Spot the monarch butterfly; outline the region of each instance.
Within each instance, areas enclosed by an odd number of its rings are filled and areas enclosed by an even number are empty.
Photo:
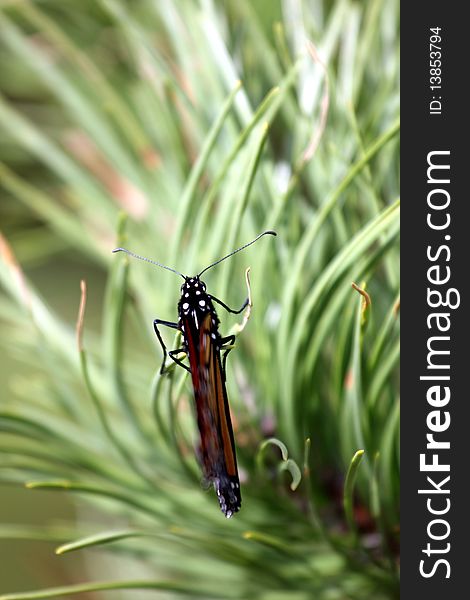
[[[203,273],[238,252],[253,244],[264,235],[278,235],[270,230],[262,233],[253,240],[211,264],[193,277],[186,276],[176,270],[144,257],[135,254],[124,248],[115,248],[113,252],[122,251],[134,257],[151,263],[180,275],[184,280],[178,305],[178,322],[155,319],[153,323],[155,332],[163,351],[163,358],[160,373],[164,372],[167,354],[175,363],[191,373],[200,439],[199,456],[205,482],[213,484],[223,513],[228,519],[241,508],[241,496],[234,439],[226,388],[226,360],[235,340],[234,334],[224,337],[219,333],[219,320],[213,302],[217,303],[230,313],[239,314],[245,309],[249,302],[248,298],[239,310],[230,309],[223,301],[207,293],[205,284],[200,278]],[[181,331],[183,342],[182,347],[168,351],[160,333],[159,325]],[[189,367],[179,358],[183,353],[189,358]]]

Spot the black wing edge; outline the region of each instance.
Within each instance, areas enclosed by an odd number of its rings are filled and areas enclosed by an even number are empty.
[[[230,518],[234,513],[239,511],[241,506],[241,500],[240,485],[238,477],[234,476],[229,476],[224,474],[218,477],[213,477],[213,483],[219,502],[221,510],[226,518]]]

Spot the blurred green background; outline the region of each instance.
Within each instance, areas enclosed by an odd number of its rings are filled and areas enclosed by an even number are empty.
[[[388,599],[398,597],[399,555],[399,270],[399,1],[255,0],[198,1],[140,0],[0,0],[0,326],[1,330],[0,455],[0,597],[4,599],[70,597],[127,599],[154,597],[297,599]],[[174,274],[110,252],[120,244],[190,275],[266,229],[279,232],[205,274],[208,290],[231,306],[240,306],[246,296],[244,269],[250,265],[254,309],[228,360],[227,377],[242,485],[242,510],[230,520],[223,519],[213,490],[204,490],[194,453],[195,431],[190,380],[179,368],[160,378],[161,351],[151,327],[154,317],[175,320],[180,281]],[[82,278],[87,283],[87,303],[80,351],[75,331]],[[222,333],[237,332],[241,319],[219,310]],[[171,332],[164,337],[169,347],[177,343]]]

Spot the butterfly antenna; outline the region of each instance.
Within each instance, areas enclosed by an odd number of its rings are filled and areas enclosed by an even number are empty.
[[[183,274],[178,271],[174,269],[164,265],[158,262],[136,254],[124,248],[119,247],[112,250],[113,253],[120,252],[124,252],[129,255],[137,259],[145,261],[170,271],[179,275],[184,279],[187,279]]]
[[[255,243],[257,240],[265,235],[270,235],[277,236],[276,232],[271,230],[267,230],[260,234],[254,239],[250,242],[231,252],[227,255],[211,264],[198,274],[198,278],[206,271],[211,268],[230,257]]]

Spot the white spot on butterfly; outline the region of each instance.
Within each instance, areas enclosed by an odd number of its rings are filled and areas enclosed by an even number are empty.
[[[184,297],[187,298],[189,297],[189,293],[185,293]]]
[[[200,295],[201,293],[200,289],[199,291],[198,289],[196,292],[196,295]]]
[[[205,307],[206,303],[205,300],[201,300],[200,299],[199,304],[201,307]]]
[[[187,310],[189,307],[189,303],[185,302],[184,304],[183,302],[183,310]]]

